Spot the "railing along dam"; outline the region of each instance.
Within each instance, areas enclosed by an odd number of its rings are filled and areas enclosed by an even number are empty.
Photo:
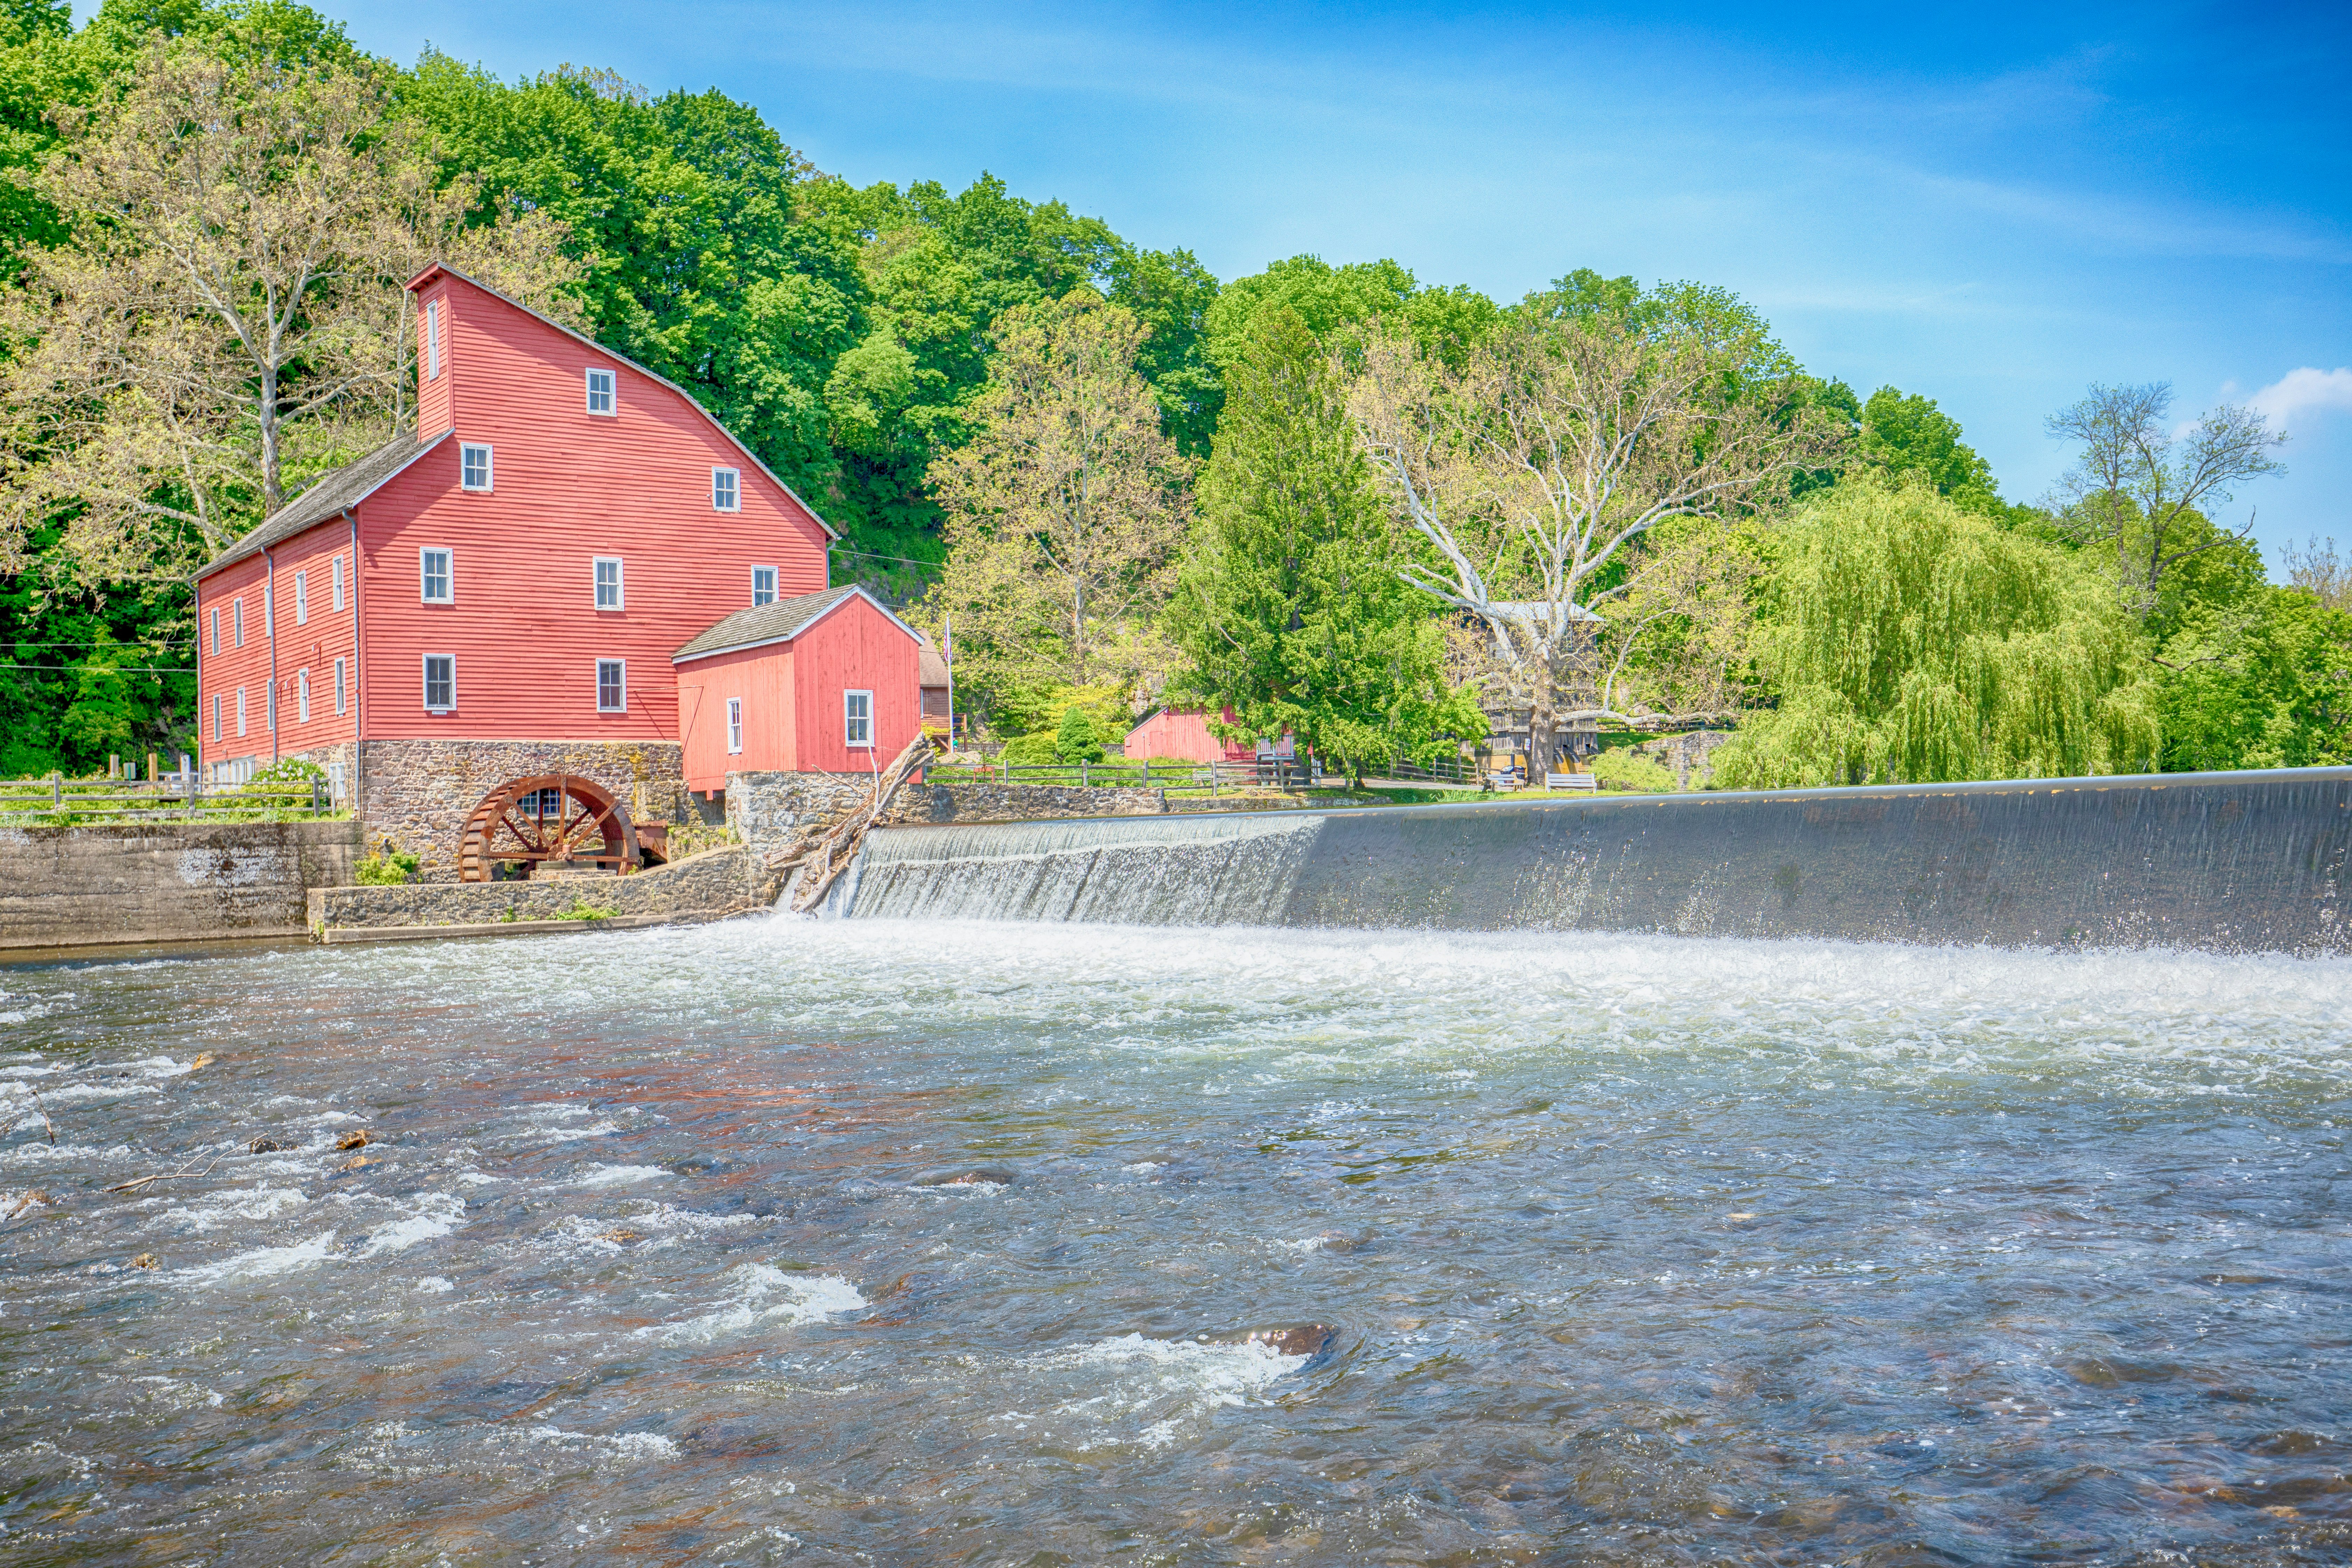
[[[1578,930],[2045,947],[2176,947],[2223,952],[2346,952],[2345,884],[2352,865],[2352,767],[2240,773],[1809,790],[896,828],[874,832],[832,910],[856,917],[1471,931]]]

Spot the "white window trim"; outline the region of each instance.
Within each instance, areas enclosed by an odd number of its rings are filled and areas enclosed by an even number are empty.
[[[625,578],[624,559],[615,557],[596,557],[592,561],[592,604],[597,611],[620,611],[625,609]],[[607,563],[614,566],[614,584],[615,594],[614,602],[608,605],[602,602],[601,567]]]
[[[454,605],[454,548],[440,546],[419,546],[420,586],[420,603],[431,605]],[[425,568],[425,556],[437,552],[447,558],[446,579],[447,593],[446,597],[436,598],[426,596],[425,588],[430,576]]]
[[[585,370],[583,377],[583,406],[591,416],[611,418],[617,416],[617,376],[615,372],[606,368],[591,366]],[[606,378],[606,395],[610,406],[601,409],[594,407],[595,378],[601,375]]]
[[[728,745],[727,750],[729,755],[740,755],[742,752],[742,700],[739,698],[727,699]]]
[[[340,717],[347,714],[347,659],[339,657],[334,662],[335,680],[336,714]]]
[[[443,366],[442,338],[442,300],[436,298],[426,304],[426,349],[427,380],[436,380],[441,376]]]
[[[222,725],[222,695],[216,692],[212,696],[213,739],[217,742],[223,739]]]
[[[460,468],[461,489],[469,493],[492,493],[495,487],[494,445],[486,443],[460,443]],[[467,482],[467,476],[469,455],[476,452],[483,454],[484,482],[478,485]]]
[[[767,573],[770,580],[768,591],[771,596],[765,603],[775,603],[781,599],[779,569],[775,566],[756,564],[751,567],[751,582],[752,604],[756,606],[763,602],[758,597],[761,591],[760,574]]]
[[[856,690],[845,689],[843,696],[843,711],[845,722],[845,745],[850,749],[873,749],[876,745],[874,735],[875,723],[874,693],[870,690]],[[849,701],[852,697],[863,697],[866,700],[865,720],[867,737],[863,741],[849,740],[850,718]]]
[[[244,601],[239,596],[232,602],[232,647],[240,648],[245,646],[242,609]]]
[[[454,654],[443,652],[427,652],[420,655],[420,698],[429,697],[430,686],[430,662],[437,658],[448,660],[450,665],[449,700],[446,706],[436,706],[427,701],[425,705],[425,711],[435,713],[456,712],[457,702],[456,692]]]
[[[627,710],[628,688],[625,659],[599,658],[594,661],[594,673],[597,711],[604,713],[625,713]],[[616,706],[608,706],[604,702],[603,681],[603,668],[607,665],[618,665],[621,670],[620,700]]]
[[[740,513],[741,510],[742,487],[740,469],[730,468],[714,467],[712,470],[711,497],[714,511],[728,513]],[[731,504],[721,505],[719,498],[719,478],[722,474],[730,478]]]
[[[308,670],[307,667],[298,669],[298,722],[306,724],[310,721],[310,689]]]
[[[308,625],[309,615],[306,571],[299,571],[295,574],[296,619],[298,626]]]
[[[333,589],[332,608],[334,613],[342,613],[345,608],[345,557],[339,553],[332,559],[332,580]]]
[[[263,599],[264,621],[264,636],[267,640],[274,637],[274,586],[265,581]]]
[[[215,605],[211,610],[211,653],[213,657],[218,657],[221,650],[221,639],[220,635],[221,616],[219,607]]]
[[[246,695],[246,688],[240,685],[236,690],[236,732],[241,739],[247,733],[247,722]]]

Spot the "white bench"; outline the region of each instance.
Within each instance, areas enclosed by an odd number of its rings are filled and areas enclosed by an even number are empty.
[[[1561,789],[1592,791],[1597,791],[1597,780],[1591,773],[1567,773],[1548,772],[1545,776],[1546,789],[1550,790]]]

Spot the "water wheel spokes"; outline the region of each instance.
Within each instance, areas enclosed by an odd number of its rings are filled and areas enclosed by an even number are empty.
[[[498,862],[538,863],[585,859],[617,870],[636,864],[639,846],[625,807],[613,792],[579,775],[558,774],[510,779],[488,794],[470,816],[461,834],[458,856],[460,881],[488,881]]]

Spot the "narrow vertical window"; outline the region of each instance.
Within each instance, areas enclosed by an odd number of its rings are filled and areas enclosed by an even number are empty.
[[[265,638],[274,638],[274,585],[265,582],[263,599]]]
[[[732,512],[740,510],[740,473],[737,469],[726,468],[714,468],[712,471],[712,502],[715,511]]]
[[[742,752],[742,700],[739,698],[728,699],[727,709],[727,721],[728,731],[727,749],[730,755]]]
[[[420,595],[422,602],[431,604],[454,604],[453,564],[452,552],[446,548],[425,547],[420,550]]]
[[[299,571],[295,575],[295,614],[298,626],[307,625],[309,615],[307,589],[307,573]]]
[[[335,613],[341,613],[345,608],[344,567],[346,559],[340,554],[332,559],[332,608]]]
[[[441,302],[436,299],[427,303],[425,320],[425,353],[427,380],[438,379],[442,369]]]
[[[615,413],[614,375],[612,370],[590,368],[585,372],[585,404],[588,414],[598,416],[612,416]]]
[[[247,733],[246,688],[241,686],[236,689],[236,731],[241,739]]]
[[[597,710],[611,712],[625,711],[626,707],[625,661],[617,659],[601,659],[596,661]]]
[[[593,562],[594,607],[599,610],[619,610],[624,608],[623,562],[617,558],[595,558]]]
[[[219,608],[215,605],[210,612],[211,653],[215,658],[219,655],[221,648],[221,617]]]
[[[306,667],[298,671],[298,722],[308,723],[310,719],[310,690],[308,670]]]
[[[245,646],[245,637],[242,615],[243,602],[241,597],[232,601],[232,626],[233,646],[239,648]]]
[[[874,744],[872,734],[872,711],[873,695],[871,691],[851,690],[844,692],[845,740],[846,745],[853,748],[870,747]]]
[[[751,570],[751,602],[754,606],[773,604],[777,598],[777,569],[772,566],[754,566]]]
[[[265,685],[266,722],[268,731],[274,735],[278,731],[278,692],[277,683],[274,679]]]
[[[343,716],[347,710],[347,660],[339,658],[334,663],[334,684],[335,711],[338,716]]]
[[[212,699],[212,720],[213,738],[217,743],[222,738],[222,696],[215,692]]]
[[[493,449],[489,445],[461,445],[461,485],[465,490],[486,492],[493,489]]]
[[[454,710],[454,657],[446,654],[425,654],[423,658],[424,705],[428,710],[444,711]]]

